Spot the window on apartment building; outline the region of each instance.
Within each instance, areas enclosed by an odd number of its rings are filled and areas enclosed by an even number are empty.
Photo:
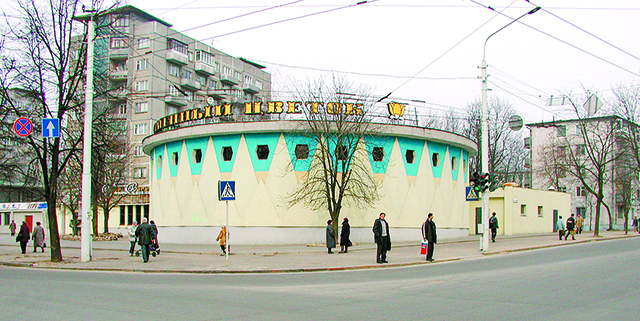
[[[561,125],[557,126],[557,136],[560,137],[565,137],[566,135],[566,126],[564,125]]]
[[[110,47],[111,49],[126,48],[128,45],[128,38],[118,37],[114,38],[111,38],[110,41]]]
[[[137,157],[142,156],[144,156],[143,147],[141,146],[134,146],[133,149],[133,155]]]
[[[336,158],[338,161],[346,161],[348,157],[348,150],[347,146],[343,145],[339,145],[335,148],[335,152]]]
[[[189,62],[193,62],[194,60],[194,53],[192,51],[188,51],[187,53],[188,59]]]
[[[557,157],[565,157],[566,155],[566,146],[561,146],[557,147]]]
[[[214,55],[208,52],[200,50],[197,50],[195,54],[195,57],[197,61],[205,62],[206,63],[210,65],[214,65],[215,62]]]
[[[171,158],[171,163],[173,166],[177,166],[179,162],[179,157],[177,152],[173,152]]]
[[[270,151],[268,145],[258,145],[256,149],[256,154],[258,159],[260,160],[264,160],[268,159]]]
[[[241,79],[241,73],[239,71],[235,71],[235,69],[233,73],[234,78],[239,79]]]
[[[543,206],[538,206],[538,217],[543,217]]]
[[[526,216],[526,205],[522,204],[521,205],[521,216]]]
[[[375,163],[376,162],[382,162],[384,158],[384,148],[380,147],[373,147],[372,153],[372,157]]]
[[[133,177],[136,178],[146,178],[147,176],[147,168],[145,167],[137,167],[133,168]]]
[[[129,26],[129,15],[127,14],[115,14],[117,15],[112,15],[113,22],[113,26],[116,27],[124,27]]]
[[[306,160],[309,156],[309,146],[306,144],[297,144],[295,148],[295,151],[296,159],[301,160]]]
[[[198,81],[201,87],[207,86],[206,85],[206,77],[201,75],[198,75]]]
[[[586,207],[576,207],[576,215],[578,216],[582,216],[584,219],[586,216]]]
[[[148,102],[136,102],[135,105],[135,113],[144,113],[148,112],[148,108],[149,104]]]
[[[211,89],[217,89],[218,87],[218,82],[213,79],[209,79],[208,86]]]
[[[127,61],[125,58],[124,60],[120,60],[114,61],[113,60],[111,70],[114,71],[122,71],[127,70]]]
[[[137,61],[136,62],[136,70],[147,70],[148,68],[148,60],[146,59],[141,59]]]
[[[256,79],[255,84],[259,89],[262,89],[262,81],[258,80],[257,81]]]
[[[186,91],[186,98],[188,102],[193,102],[194,100],[194,93],[189,91]]]
[[[224,146],[222,149],[223,162],[224,161],[231,161],[233,156],[233,151],[231,147],[229,146]]]
[[[557,167],[556,169],[557,177],[560,178],[566,178],[566,172],[565,168],[561,167]]]
[[[581,197],[586,196],[586,188],[583,186],[577,186],[576,189],[576,196]]]
[[[143,91],[148,90],[148,80],[142,80],[144,81],[139,81],[135,82],[135,91]]]
[[[184,70],[182,74],[182,78],[185,79],[193,79],[193,72],[188,70]]]
[[[231,75],[232,73],[232,71],[230,67],[224,66],[222,68],[222,73],[225,75]]]
[[[412,164],[414,163],[415,159],[415,150],[407,150],[405,154],[405,159],[407,163]]]
[[[432,156],[432,166],[435,167],[439,167],[440,165],[440,157],[439,153],[433,153]]]
[[[578,144],[580,145],[576,145],[576,155],[585,155],[586,153],[586,146],[583,144]]]
[[[252,80],[253,80],[251,76],[245,75],[244,77],[244,81],[245,85],[252,85]]]
[[[167,49],[176,51],[181,53],[185,55],[188,55],[188,47],[186,44],[175,39],[171,38],[167,39]]]
[[[456,157],[452,157],[451,160],[451,164],[452,170],[456,170],[458,166],[458,161]]]
[[[134,124],[134,135],[140,135],[147,134],[147,124],[145,123],[140,123],[138,124]]]
[[[176,97],[182,96],[182,95],[174,85],[169,84],[168,91],[169,95],[172,96],[178,96]]]
[[[117,112],[120,115],[126,115],[127,111],[127,104],[125,103],[121,103],[123,104],[119,104]]]
[[[567,187],[559,187],[558,190],[559,192],[563,192],[566,193],[567,191]]]
[[[180,67],[176,65],[169,63],[167,64],[168,70],[168,74],[174,76],[179,77],[180,73]]]
[[[194,149],[193,151],[192,158],[192,162],[196,164],[198,164],[202,162],[202,150],[200,149]]]
[[[142,49],[149,48],[150,46],[150,39],[148,38],[139,38],[137,41],[137,49]]]

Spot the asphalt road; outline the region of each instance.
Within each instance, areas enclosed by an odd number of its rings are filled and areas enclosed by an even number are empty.
[[[151,320],[460,320],[639,320],[640,288],[636,285],[640,263],[640,238],[632,238],[489,256],[477,259],[409,267],[353,271],[305,273],[210,275],[83,272],[0,267],[2,282],[1,298],[3,307],[0,319],[11,320]]]

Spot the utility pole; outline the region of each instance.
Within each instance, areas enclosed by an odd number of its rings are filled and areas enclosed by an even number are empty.
[[[487,37],[484,44],[483,53],[483,59],[481,65],[482,97],[481,133],[481,167],[482,173],[489,173],[489,158],[488,129],[488,119],[487,84],[487,68],[488,66],[485,58],[487,41],[494,35],[517,21],[525,16],[536,12],[542,7],[537,7],[513,20]],[[482,217],[482,241],[480,245],[480,251],[487,251],[489,247],[489,237],[490,239],[489,224],[490,211],[489,206],[490,190],[488,189],[482,192]]]
[[[81,262],[88,262],[91,260],[92,240],[92,224],[91,197],[91,186],[92,182],[91,167],[92,127],[92,122],[93,118],[92,114],[93,94],[94,89],[93,82],[94,44],[95,25],[93,12],[96,10],[89,10],[90,16],[88,21],[87,32],[87,67],[85,101],[83,153],[82,193],[82,203],[81,242]]]

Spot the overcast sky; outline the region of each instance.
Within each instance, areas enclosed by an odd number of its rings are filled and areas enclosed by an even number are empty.
[[[130,0],[129,3],[172,24],[178,32],[241,15],[246,16],[187,31],[187,35],[203,41],[233,56],[246,58],[265,65],[277,90],[279,83],[291,78],[316,78],[320,75],[345,72],[350,80],[372,86],[374,95],[380,97],[392,92],[391,98],[421,100],[427,103],[412,103],[421,115],[431,108],[438,110],[450,108],[461,109],[481,95],[480,69],[485,39],[492,33],[538,5],[543,9],[525,17],[513,24],[492,37],[487,44],[486,59],[488,63],[490,95],[499,96],[508,100],[527,122],[567,118],[559,106],[545,106],[546,99],[565,91],[582,92],[582,85],[605,100],[611,96],[613,87],[638,81],[640,71],[640,1],[620,0],[597,1],[591,0],[482,0],[475,1],[465,0],[380,0],[354,6],[359,0],[240,0],[228,1],[206,0]],[[241,30],[305,15],[311,16],[245,31]],[[493,11],[481,5],[493,7]]]

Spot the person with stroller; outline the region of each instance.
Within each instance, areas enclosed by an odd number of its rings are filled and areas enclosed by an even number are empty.
[[[149,259],[150,249],[150,245],[154,243],[153,239],[155,234],[152,226],[147,223],[147,218],[143,218],[141,223],[137,228],[135,232],[135,236],[136,236],[138,240],[138,244],[141,246],[141,250],[144,263],[147,263]]]

